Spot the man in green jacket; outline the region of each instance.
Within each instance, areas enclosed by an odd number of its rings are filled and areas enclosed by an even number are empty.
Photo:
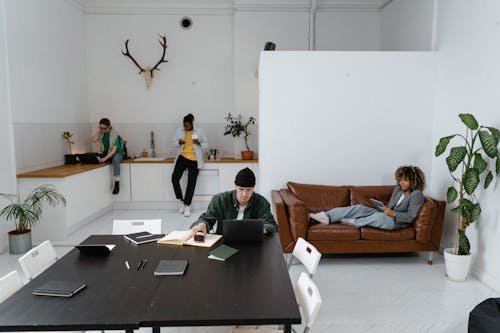
[[[212,198],[206,212],[200,215],[199,219],[192,224],[191,229],[193,233],[200,231],[206,234],[207,230],[211,230],[217,221],[216,234],[222,234],[222,220],[250,219],[264,219],[264,233],[274,233],[278,229],[275,221],[270,209],[270,205],[266,199],[259,194],[254,192],[255,182],[255,175],[248,167],[239,171],[235,179],[235,190],[219,193]]]

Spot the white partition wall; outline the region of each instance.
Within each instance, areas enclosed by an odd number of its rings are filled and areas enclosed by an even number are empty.
[[[322,184],[341,185],[345,184],[364,185],[394,184],[393,172],[400,165],[411,164],[420,166],[429,178],[433,153],[432,139],[433,111],[434,54],[424,52],[262,52],[260,62],[259,83],[260,97],[259,128],[260,176],[259,185],[263,194],[269,196],[269,190],[284,187],[287,181]]]

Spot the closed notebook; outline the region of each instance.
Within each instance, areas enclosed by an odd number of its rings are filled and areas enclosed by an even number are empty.
[[[142,231],[144,232],[140,232],[124,235],[124,238],[128,240],[137,245],[155,241],[165,236],[162,234],[152,234],[146,231]]]
[[[50,296],[65,297],[70,297],[86,287],[86,283],[79,281],[70,281],[50,280],[32,291],[34,295]]]
[[[213,251],[209,252],[209,254],[208,258],[211,259],[224,261],[238,252],[239,250],[237,249],[224,244],[221,244],[221,245],[214,249]]]
[[[154,272],[154,275],[158,276],[169,275],[183,275],[188,264],[188,260],[184,259],[180,259],[182,260],[160,260],[160,261]]]

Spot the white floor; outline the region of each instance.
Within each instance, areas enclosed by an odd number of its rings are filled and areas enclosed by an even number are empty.
[[[383,255],[337,255],[323,256],[314,279],[322,296],[323,302],[316,321],[310,332],[385,332],[447,332],[452,333],[467,332],[468,315],[475,305],[490,297],[500,297],[500,294],[474,278],[462,283],[449,281],[445,278],[443,257],[436,252],[433,265],[426,265],[425,254]],[[58,254],[62,255],[91,234],[111,234],[113,219],[162,218],[164,232],[176,229],[187,229],[199,215],[200,211],[195,211],[188,219],[173,211],[159,210],[114,210],[104,215],[70,236],[65,242],[55,243]],[[3,252],[0,256],[0,277],[16,268],[21,273],[16,256]],[[231,327],[208,327],[192,328],[163,328],[161,332],[231,332]],[[292,281],[296,280],[301,270],[301,265],[294,265],[290,273]],[[302,327],[297,327],[298,332],[302,332]]]

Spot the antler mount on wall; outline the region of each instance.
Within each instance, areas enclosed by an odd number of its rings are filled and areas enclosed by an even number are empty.
[[[125,51],[121,51],[123,55],[129,57],[132,61],[138,68],[138,75],[143,74],[145,79],[147,90],[151,87],[153,76],[154,78],[154,71],[156,70],[160,71],[159,66],[162,63],[169,61],[165,59],[167,44],[166,39],[166,35],[160,35],[159,43],[162,47],[163,51],[161,59],[151,68],[147,67],[148,68],[143,68],[135,59],[130,53],[128,48],[129,38],[125,42]]]

